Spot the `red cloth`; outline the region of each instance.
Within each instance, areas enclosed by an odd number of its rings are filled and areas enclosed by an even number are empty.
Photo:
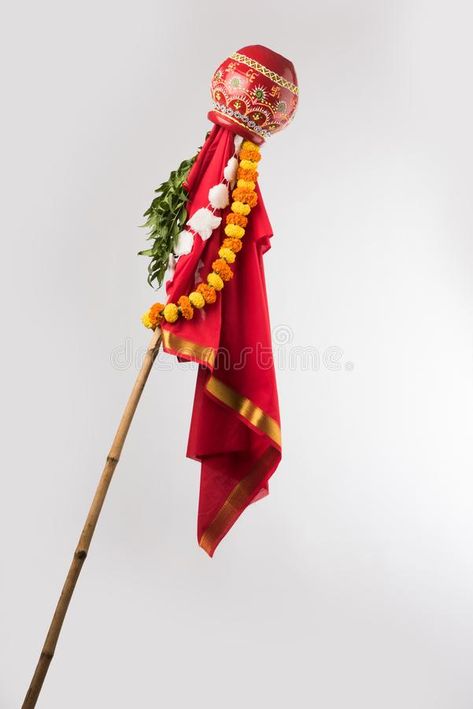
[[[267,494],[269,480],[281,458],[278,400],[271,344],[271,336],[262,255],[270,246],[271,228],[259,190],[258,204],[250,213],[242,248],[233,266],[234,276],[218,295],[216,303],[194,311],[194,319],[187,321],[181,318],[176,324],[163,323],[164,350],[183,358],[200,362],[187,454],[201,462],[201,481],[198,518],[198,541],[211,557],[218,544],[249,503]],[[225,128],[215,126],[208,137],[187,179],[189,195],[188,211],[190,217],[199,208],[208,206],[208,189],[222,181],[224,167],[234,151],[234,135]],[[169,300],[175,303],[180,295],[190,293],[198,282],[205,280],[224,237],[225,215],[228,210],[224,209],[222,223],[206,242],[196,235],[192,252],[179,259],[173,281],[167,284]]]

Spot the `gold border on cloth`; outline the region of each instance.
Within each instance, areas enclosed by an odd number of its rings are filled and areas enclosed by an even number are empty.
[[[189,359],[195,359],[202,363],[213,367],[215,359],[216,351],[211,347],[200,345],[178,336],[167,330],[163,330],[163,343],[165,348],[172,350],[177,356]]]
[[[199,540],[199,544],[209,555],[213,554],[215,548],[222,536],[236,520],[255,494],[259,484],[269,469],[281,455],[278,450],[270,446],[256,463],[248,474],[233,489],[216,515]]]
[[[209,379],[206,385],[207,391],[220,401],[234,410],[251,423],[255,427],[264,433],[275,443],[281,447],[281,433],[279,424],[270,415],[265,412],[251,400],[241,395],[212,375]]]

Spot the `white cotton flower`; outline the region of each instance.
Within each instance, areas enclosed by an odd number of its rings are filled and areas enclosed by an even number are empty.
[[[236,157],[231,157],[227,163],[226,167],[224,169],[224,177],[228,182],[232,183],[235,181],[238,165],[238,161]]]
[[[235,153],[238,154],[240,150],[243,141],[243,137],[235,133],[234,140]]]
[[[228,187],[225,183],[221,183],[212,187],[209,191],[208,197],[211,205],[214,209],[223,209],[228,206],[229,202],[229,194]]]
[[[217,217],[207,208],[199,208],[188,221],[188,226],[192,228],[195,232],[199,234],[204,241],[209,238],[214,230],[221,224],[221,217]]]
[[[176,245],[174,249],[175,256],[182,256],[190,253],[192,249],[194,240],[194,235],[188,231],[184,230],[179,234]]]

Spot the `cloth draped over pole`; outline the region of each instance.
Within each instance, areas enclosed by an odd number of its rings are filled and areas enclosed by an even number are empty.
[[[263,262],[263,255],[270,247],[271,227],[258,189],[258,203],[252,210],[232,280],[226,284],[221,298],[209,308],[197,310],[191,320],[180,319],[175,323],[162,322],[164,349],[171,354],[200,363],[187,455],[201,461],[201,480],[198,519],[198,542],[211,556],[220,541],[250,502],[267,494],[269,479],[281,459],[281,442],[280,423]],[[187,187],[189,195],[188,216],[207,205],[209,189],[220,182],[225,167],[234,152],[234,134],[225,127],[214,126],[188,176]],[[192,291],[210,269],[221,242],[224,226],[223,221],[208,240],[196,239],[191,252],[179,258],[173,280],[166,285],[169,299],[174,302],[181,293]]]

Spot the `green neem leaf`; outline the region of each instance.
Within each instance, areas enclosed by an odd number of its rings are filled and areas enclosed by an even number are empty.
[[[152,247],[141,251],[138,254],[151,258],[148,268],[148,282],[152,287],[156,281],[158,288],[162,285],[168,264],[169,256],[175,245],[179,234],[185,226],[187,215],[186,205],[188,196],[183,184],[187,177],[189,172],[197,157],[198,152],[193,158],[183,161],[176,170],[172,171],[168,180],[160,185],[155,191],[156,196],[144,214],[146,220],[143,226],[150,231],[145,239],[152,242]]]

